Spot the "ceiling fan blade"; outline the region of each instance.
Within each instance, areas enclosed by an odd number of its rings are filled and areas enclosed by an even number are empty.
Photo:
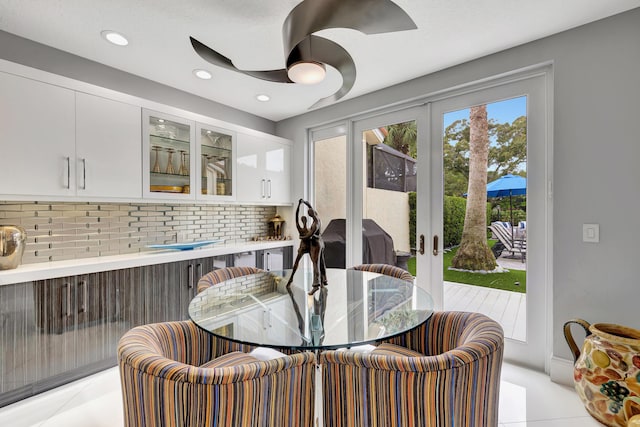
[[[341,88],[331,96],[321,99],[312,105],[309,109],[320,107],[329,104],[342,98],[349,92],[355,83],[356,75],[356,69],[354,61],[350,54],[342,47],[336,43],[325,38],[311,35],[295,46],[287,60],[287,65],[300,60],[311,60],[323,63],[331,66],[335,68],[341,73],[343,82]]]
[[[190,37],[191,44],[198,55],[208,62],[219,67],[268,81],[282,83],[294,83],[287,77],[287,69],[263,71],[255,71],[241,70],[234,66],[231,60],[192,37]]]
[[[289,54],[293,48],[309,35],[322,30],[332,28],[350,28],[366,34],[374,34],[407,30],[416,29],[416,25],[406,12],[391,0],[304,0],[291,11],[285,20],[283,27],[283,37],[285,46],[285,54]]]

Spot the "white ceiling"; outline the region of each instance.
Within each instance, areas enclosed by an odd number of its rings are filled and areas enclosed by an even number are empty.
[[[0,0],[0,29],[98,62],[173,87],[276,121],[303,113],[318,99],[331,95],[341,86],[340,73],[330,68],[324,82],[311,86],[267,82],[212,66],[199,57],[190,46],[189,36],[193,36],[233,60],[239,69],[263,70],[284,68],[285,56],[282,43],[282,22],[299,0]],[[418,30],[368,36],[346,29],[324,30],[321,34],[344,47],[353,56],[357,69],[356,82],[347,99],[383,88],[640,6],[639,0],[395,0],[416,22]],[[99,34],[108,28],[125,34],[131,42],[127,47],[118,47],[105,42]],[[213,73],[213,79],[206,81],[195,78],[191,72],[201,67]],[[269,94],[271,101],[263,104],[254,98],[259,93]]]

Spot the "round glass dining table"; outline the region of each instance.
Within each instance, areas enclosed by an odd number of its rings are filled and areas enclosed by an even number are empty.
[[[313,271],[300,269],[295,273],[291,286],[287,286],[292,270],[261,272],[228,280],[207,289],[195,296],[189,306],[189,317],[201,328],[219,337],[240,343],[282,349],[319,350],[354,346],[381,341],[414,329],[426,321],[433,313],[433,304],[430,294],[409,282],[381,274],[348,269],[327,269],[327,285],[312,293]]]

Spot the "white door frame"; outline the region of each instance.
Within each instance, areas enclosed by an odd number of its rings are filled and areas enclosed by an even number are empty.
[[[547,372],[550,359],[552,301],[550,297],[552,288],[552,166],[551,99],[548,95],[552,85],[550,68],[546,68],[504,81],[497,81],[443,97],[430,104],[430,150],[432,154],[431,173],[431,205],[429,210],[433,229],[438,231],[442,242],[442,225],[443,198],[437,195],[442,194],[443,182],[442,158],[443,130],[442,115],[447,112],[521,96],[527,94],[527,198],[528,202],[527,217],[528,238],[527,269],[527,342],[523,343],[515,340],[507,339],[505,346],[505,359]],[[440,246],[436,257],[430,252],[418,257],[417,265],[431,272],[428,282],[437,309],[442,307],[443,300],[442,255]]]

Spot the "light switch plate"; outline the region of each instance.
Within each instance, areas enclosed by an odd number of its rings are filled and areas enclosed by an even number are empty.
[[[583,224],[583,242],[599,243],[599,224]]]

